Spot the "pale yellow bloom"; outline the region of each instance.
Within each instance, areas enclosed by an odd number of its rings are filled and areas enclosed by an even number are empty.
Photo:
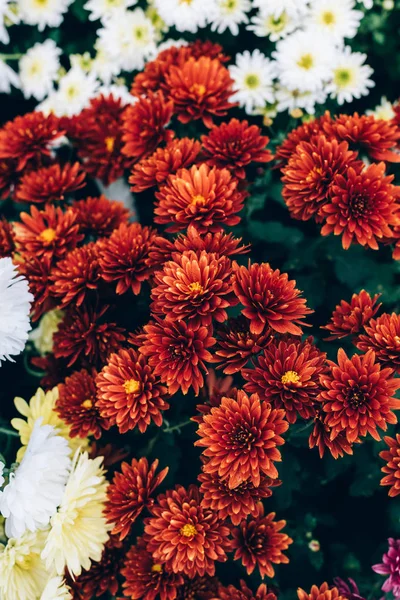
[[[376,119],[390,120],[395,117],[395,112],[392,104],[388,101],[386,97],[382,97],[380,104],[376,106],[374,110],[367,110],[365,114],[375,116]]]
[[[62,576],[54,576],[49,579],[40,597],[40,600],[72,600],[73,597],[68,588]]]
[[[64,316],[64,312],[57,309],[56,310],[52,310],[44,314],[40,321],[38,327],[29,333],[29,338],[33,343],[37,351],[42,355],[53,352],[53,338],[54,334],[58,329],[58,327]]]

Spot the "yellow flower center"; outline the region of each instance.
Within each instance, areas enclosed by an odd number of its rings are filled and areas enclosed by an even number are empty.
[[[190,88],[190,92],[191,92],[197,96],[199,97],[203,96],[206,92],[206,87],[202,84],[194,83]]]
[[[305,70],[309,70],[313,67],[314,63],[314,59],[312,55],[308,53],[301,56],[297,63],[299,67],[305,69]]]
[[[180,530],[180,534],[184,536],[185,537],[192,537],[196,535],[197,534],[197,530],[195,526],[191,524],[185,524]]]
[[[200,195],[196,195],[192,197],[191,204],[200,206],[204,206],[206,204],[206,200],[204,196]]]
[[[336,22],[336,18],[334,13],[330,11],[326,11],[321,15],[322,21],[323,23],[327,25],[331,25],[335,23]]]
[[[92,400],[88,399],[87,399],[82,402],[82,407],[86,409],[91,409],[93,407],[93,403]]]
[[[151,568],[151,571],[157,573],[161,573],[162,571],[162,566],[163,565],[155,563],[157,564],[153,564]]]
[[[46,243],[51,243],[56,237],[56,231],[52,228],[46,228],[39,234],[40,239]]]
[[[250,89],[255,89],[260,86],[260,81],[259,77],[255,74],[250,74],[246,76],[245,81],[246,86]]]
[[[105,138],[105,143],[107,151],[111,153],[113,151],[115,142],[115,138],[110,136]]]
[[[284,29],[287,24],[288,18],[287,20],[287,16],[285,12],[284,12],[278,17],[276,17],[272,15],[267,17],[266,24],[267,31],[268,30],[274,32],[279,33]]]
[[[191,5],[193,1],[194,0],[179,0],[179,4],[186,4]]]
[[[190,292],[200,294],[204,292],[204,289],[202,285],[198,282],[192,282],[189,286],[188,285]]]
[[[300,377],[296,371],[286,371],[282,377],[281,378],[281,382],[285,385],[293,383],[297,383],[300,381]]]
[[[141,382],[132,378],[124,382],[123,386],[126,393],[129,394],[135,394],[139,392],[141,388]]]
[[[348,86],[354,80],[354,76],[352,71],[347,68],[339,68],[334,71],[334,82],[339,88]]]
[[[222,9],[226,9],[227,12],[234,11],[237,7],[238,3],[237,0],[226,0],[222,3],[221,7]]]

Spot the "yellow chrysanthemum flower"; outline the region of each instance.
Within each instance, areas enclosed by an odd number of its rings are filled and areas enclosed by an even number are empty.
[[[6,546],[0,545],[0,597],[6,600],[35,600],[40,597],[43,590],[43,586],[48,577],[48,573],[41,555],[48,532],[39,530],[34,533],[28,532],[18,539],[9,539]]]
[[[33,343],[37,351],[42,355],[52,352],[53,348],[53,338],[54,334],[58,329],[59,325],[62,320],[64,315],[64,311],[63,311],[57,309],[46,312],[42,317],[37,327],[29,333],[29,338]]]
[[[62,575],[66,568],[74,576],[80,576],[82,569],[89,570],[91,565],[91,561],[100,561],[104,546],[109,537],[108,532],[111,528],[107,523],[103,513],[108,483],[105,478],[101,456],[91,460],[86,452],[76,451],[71,472],[67,482],[62,501],[57,513],[51,519],[51,528],[42,555],[48,570],[55,570],[57,574]]]
[[[49,579],[44,590],[40,596],[40,600],[72,600],[73,597],[68,588],[62,576],[54,576]]]

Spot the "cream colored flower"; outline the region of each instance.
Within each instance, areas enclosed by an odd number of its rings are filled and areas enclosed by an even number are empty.
[[[38,326],[29,334],[29,338],[33,343],[37,351],[42,355],[53,352],[53,335],[58,329],[58,327],[64,315],[63,311],[56,309],[44,314],[40,321]]]
[[[40,597],[40,600],[72,600],[73,597],[68,588],[62,576],[54,576],[49,579]]]

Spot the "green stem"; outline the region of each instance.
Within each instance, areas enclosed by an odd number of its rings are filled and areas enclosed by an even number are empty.
[[[6,54],[0,53],[0,59],[5,61],[10,60],[19,60],[23,55],[23,53]]]
[[[0,434],[4,434],[8,436],[19,437],[19,433],[13,430],[8,429],[6,428],[0,427]]]
[[[190,420],[187,420],[176,425],[163,429],[163,432],[166,433],[170,433],[176,430],[178,430],[194,422]]]

